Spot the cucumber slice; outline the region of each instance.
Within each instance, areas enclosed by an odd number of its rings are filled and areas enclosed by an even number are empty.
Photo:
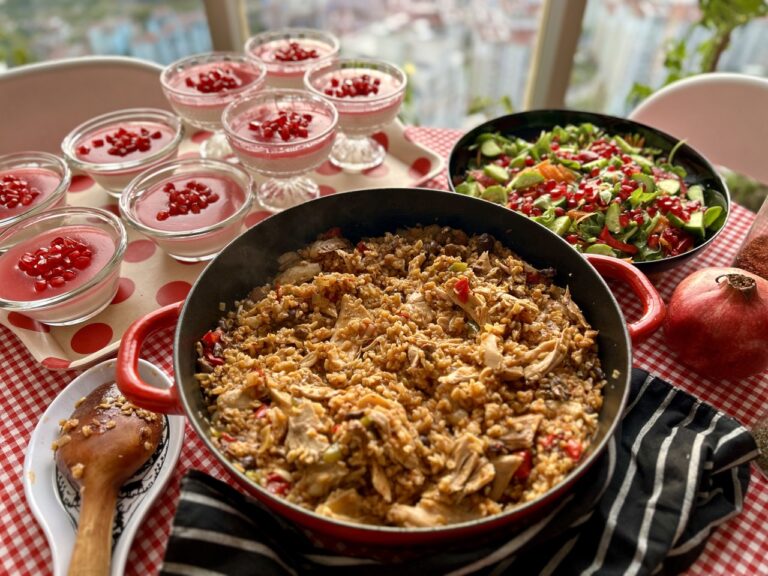
[[[483,167],[484,173],[495,180],[500,183],[506,183],[509,179],[509,172],[503,167],[496,164],[488,164]]]
[[[516,190],[530,187],[544,182],[544,178],[537,170],[528,170],[518,174],[511,182],[511,187]]]
[[[716,222],[723,212],[725,210],[720,206],[709,206],[704,213],[704,224],[705,228],[711,228]]]
[[[602,169],[608,165],[608,160],[605,158],[601,158],[584,164],[582,165],[582,169],[590,171],[595,168]]]
[[[605,213],[605,224],[612,233],[617,234],[622,231],[622,227],[620,221],[621,206],[617,203],[611,203]]]
[[[694,201],[699,201],[702,205],[705,204],[704,197],[703,188],[699,185],[694,185],[689,187],[687,191],[687,195],[689,200]]]
[[[564,236],[569,230],[571,226],[571,219],[568,215],[564,215],[556,218],[549,228],[554,232],[560,236]]]
[[[640,154],[640,149],[631,145],[627,142],[620,136],[614,136],[614,140],[623,153],[628,154]]]
[[[533,206],[540,208],[543,210],[550,208],[553,204],[551,198],[549,194],[544,194],[533,201]]]
[[[657,182],[658,188],[664,193],[671,195],[675,195],[679,192],[681,187],[679,181],[674,179],[664,179]]]
[[[601,243],[596,243],[598,244],[593,244],[586,248],[585,252],[592,254],[597,254],[609,256],[614,256],[616,255],[613,249],[609,246]]]
[[[636,181],[643,187],[645,192],[649,193],[653,193],[656,189],[656,185],[652,177],[646,174],[641,173],[637,173],[632,175],[632,179]]]
[[[689,220],[683,224],[682,228],[702,239],[705,237],[704,212],[695,212],[690,215]]]
[[[502,150],[500,146],[492,139],[484,141],[481,145],[480,150],[483,156],[490,157],[496,157],[502,154]]]
[[[458,185],[455,189],[457,193],[476,197],[479,196],[479,188],[477,182],[473,182],[465,181]]]
[[[666,216],[670,224],[678,228],[685,228],[686,222],[674,214],[670,212]]]
[[[494,185],[487,188],[483,191],[480,197],[485,200],[496,203],[501,204],[506,204],[508,200],[508,194],[506,190],[503,186],[498,185]]]

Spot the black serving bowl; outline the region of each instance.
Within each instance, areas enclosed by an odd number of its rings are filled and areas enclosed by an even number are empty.
[[[498,117],[482,123],[462,136],[453,148],[449,159],[448,172],[449,185],[454,192],[457,185],[463,181],[471,160],[477,153],[469,148],[481,133],[497,133],[507,136],[511,135],[535,142],[542,130],[550,130],[557,126],[572,124],[590,123],[605,130],[610,134],[638,134],[645,138],[645,145],[669,153],[680,140],[653,127],[622,118],[583,111],[545,109],[518,113]],[[704,188],[707,204],[711,203],[713,199],[725,208],[726,220],[721,227],[697,246],[685,253],[653,261],[633,263],[646,274],[661,272],[682,264],[704,251],[717,237],[725,227],[731,211],[730,194],[724,181],[708,160],[687,144],[682,144],[675,153],[674,163],[687,171],[685,182],[688,186],[699,184]]]

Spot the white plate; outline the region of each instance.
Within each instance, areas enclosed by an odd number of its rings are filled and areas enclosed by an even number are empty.
[[[79,494],[56,468],[52,443],[59,437],[59,422],[68,418],[75,409],[75,403],[103,383],[114,381],[116,360],[112,359],[92,367],[75,378],[52,402],[39,421],[30,439],[25,458],[23,480],[25,494],[35,517],[43,529],[51,549],[55,576],[66,575],[76,536],[77,521],[79,514]],[[183,442],[185,420],[183,416],[164,416],[164,426],[160,444],[150,460],[125,483],[119,494],[113,527],[113,546],[111,574],[117,576],[124,573],[124,568],[134,536],[155,499],[159,496],[172,474],[179,457]],[[171,387],[170,379],[160,369],[140,359],[139,372],[147,383],[162,388]]]

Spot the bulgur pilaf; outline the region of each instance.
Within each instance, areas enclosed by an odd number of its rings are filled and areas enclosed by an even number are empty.
[[[431,226],[410,228],[352,244],[334,228],[311,245],[280,257],[280,272],[274,282],[255,289],[197,343],[199,383],[209,412],[213,442],[250,478],[277,496],[328,517],[365,524],[423,527],[460,522],[500,513],[536,498],[563,480],[578,463],[595,433],[605,381],[597,354],[596,335],[566,289],[552,284],[553,270],[535,270],[488,234],[469,236],[460,230]]]

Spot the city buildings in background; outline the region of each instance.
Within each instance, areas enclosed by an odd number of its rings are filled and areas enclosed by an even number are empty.
[[[410,84],[403,116],[408,123],[465,128],[511,109],[521,110],[544,0],[246,0],[250,32],[289,26],[301,26],[328,29],[340,36],[343,55],[375,57],[391,61],[405,68]],[[200,0],[173,0],[161,3],[137,0],[0,0],[0,65],[45,60],[89,54],[116,54],[142,58],[165,64],[185,55],[212,50],[205,14]],[[635,81],[657,87],[664,79],[663,56],[667,41],[680,38],[698,18],[698,0],[589,0],[566,101],[568,107],[622,115],[629,111],[627,97]],[[762,19],[737,31],[720,62],[720,69],[768,76],[768,20]],[[692,46],[700,39],[695,31],[689,40]]]

